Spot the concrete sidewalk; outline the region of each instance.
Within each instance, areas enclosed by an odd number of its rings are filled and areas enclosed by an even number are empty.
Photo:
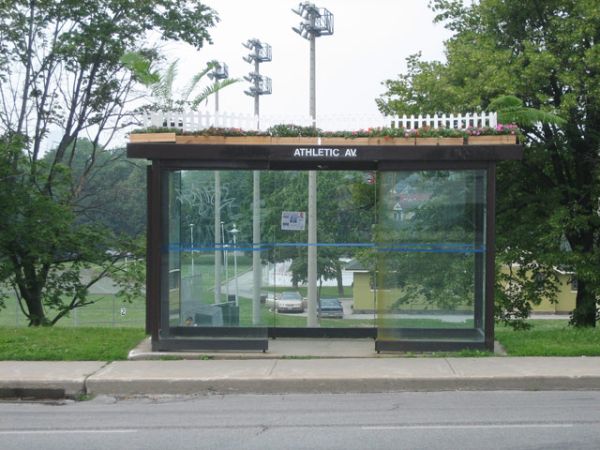
[[[201,394],[214,393],[326,393],[464,390],[569,390],[600,389],[600,357],[504,357],[454,358],[360,358],[186,360],[98,362],[26,362],[6,361],[0,362],[0,397],[23,397],[30,396],[40,398],[76,397],[82,395],[108,395],[112,396]]]

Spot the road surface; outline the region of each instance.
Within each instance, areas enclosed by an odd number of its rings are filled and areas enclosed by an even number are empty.
[[[242,395],[148,398],[119,401],[106,397],[84,402],[68,402],[62,405],[11,403],[0,403],[0,445],[1,449],[109,449],[116,448],[139,449],[284,449],[288,448],[309,449],[323,448],[340,449],[544,449],[599,449],[600,445],[600,392],[423,392],[419,393],[320,395]]]

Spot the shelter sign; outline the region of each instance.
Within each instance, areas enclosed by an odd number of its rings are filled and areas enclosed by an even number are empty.
[[[281,229],[285,231],[304,231],[306,222],[306,212],[288,211],[283,211],[281,221]]]

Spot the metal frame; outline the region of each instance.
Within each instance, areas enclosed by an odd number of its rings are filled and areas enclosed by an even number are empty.
[[[464,349],[494,349],[494,310],[495,206],[495,169],[497,161],[521,159],[523,148],[519,145],[463,146],[375,146],[351,147],[360,149],[358,157],[351,160],[337,160],[325,158],[299,159],[292,157],[297,146],[281,145],[213,145],[158,143],[136,143],[127,145],[127,157],[151,159],[152,163],[148,170],[147,306],[146,330],[152,335],[152,350],[267,350],[268,338],[285,337],[319,337],[376,338],[375,347],[376,351],[448,351]],[[459,170],[478,169],[487,171],[485,229],[486,256],[485,263],[484,335],[480,342],[467,339],[482,331],[475,329],[460,330],[444,329],[397,329],[408,338],[391,341],[377,338],[377,328],[285,328],[269,327],[249,328],[168,327],[168,319],[162,324],[161,290],[164,286],[161,277],[162,256],[160,247],[165,238],[162,211],[164,201],[163,172],[178,169],[301,170]],[[439,333],[443,333],[446,339],[439,339]],[[416,332],[421,337],[410,336]],[[326,147],[313,145],[317,149]]]

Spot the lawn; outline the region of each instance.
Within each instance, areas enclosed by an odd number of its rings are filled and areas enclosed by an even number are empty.
[[[531,330],[515,331],[503,326],[496,326],[496,339],[504,346],[509,356],[600,356],[600,328],[576,329],[568,326],[568,320],[533,320],[529,321],[533,326]]]
[[[50,328],[0,327],[0,360],[92,360],[109,361],[126,359],[128,352],[144,338],[144,329],[126,328],[114,328],[54,327]],[[502,326],[497,327],[496,337],[505,348],[510,356],[600,356],[600,329],[573,329],[567,326],[567,320],[531,320],[533,329],[525,331],[515,331]],[[266,310],[278,326],[305,326],[307,318],[291,315],[274,315]],[[322,326],[341,326],[346,321],[330,319],[322,322]],[[476,356],[468,352],[459,352],[451,356]],[[371,325],[365,321],[362,326]]]
[[[139,343],[145,336],[143,329],[121,328],[74,328],[56,327],[30,328],[22,327],[18,328],[0,327],[0,360],[29,360],[84,361],[93,360],[102,361],[125,360],[129,351]]]
[[[68,316],[63,318],[57,323],[57,327],[70,327],[74,326],[89,327],[124,327],[143,328],[145,324],[145,298],[141,297],[137,298],[131,303],[123,302],[114,295],[110,294],[90,294],[89,298],[95,301],[95,303],[70,312]],[[6,301],[6,307],[0,310],[0,327],[18,327],[27,325],[27,320],[18,307],[15,296],[11,296]],[[55,313],[51,310],[47,312],[50,318],[54,317]]]

